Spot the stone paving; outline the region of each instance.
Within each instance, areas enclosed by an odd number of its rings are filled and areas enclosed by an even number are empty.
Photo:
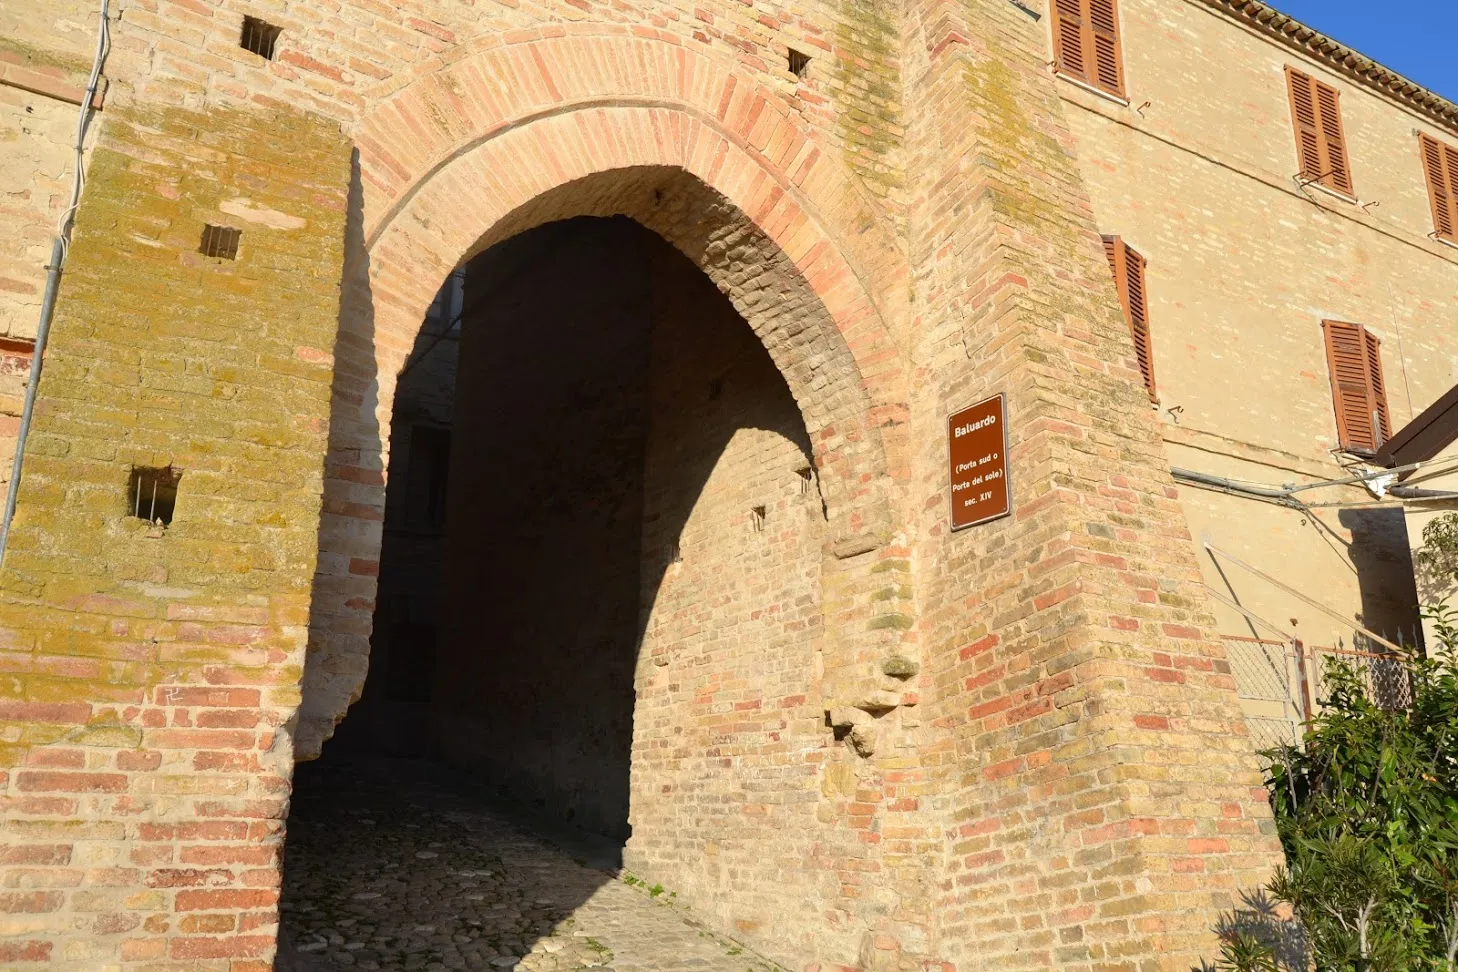
[[[536,826],[485,796],[483,790],[451,772],[413,761],[328,759],[300,767],[288,823],[278,972],[327,972],[331,970],[521,970],[525,972],[677,972],[784,972],[779,967],[700,925],[666,890],[645,887],[639,879],[590,866],[585,858],[602,855],[599,847],[559,832],[554,843]]]

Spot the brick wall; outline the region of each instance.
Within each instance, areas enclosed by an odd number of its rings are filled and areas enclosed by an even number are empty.
[[[442,570],[441,642],[437,652],[430,715],[434,747],[446,760],[473,770],[523,801],[590,830],[625,837],[628,812],[628,761],[633,711],[632,667],[638,642],[638,589],[650,319],[642,231],[625,223],[591,221],[542,227],[473,262],[467,281],[460,378],[454,433],[448,523]]]
[[[8,486],[11,476],[15,446],[18,436],[26,387],[28,381],[34,345],[32,341],[18,340],[0,341],[0,480]]]
[[[1135,371],[1129,333],[1121,318],[1046,59],[1043,27],[1011,5],[990,0],[969,5],[925,3],[915,11],[916,48],[927,52],[912,73],[916,101],[933,108],[908,136],[926,191],[912,213],[919,318],[926,321],[929,379],[919,384],[913,414],[920,416],[918,574],[925,607],[920,629],[937,686],[938,716],[956,741],[947,769],[949,863],[941,906],[944,959],[971,966],[1084,969],[1124,961],[1168,970],[1198,964],[1212,910],[1231,906],[1279,854],[1230,676],[1198,588],[1193,554]],[[949,537],[940,469],[947,460],[934,423],[956,408],[1003,388],[1009,392],[1009,472],[1016,509],[1012,518]]]
[[[754,334],[707,278],[660,242],[650,249],[653,305],[652,412],[645,479],[641,648],[636,661],[631,839],[624,858],[629,868],[658,880],[717,919],[717,924],[795,968],[819,961],[853,964],[862,922],[829,925],[820,917],[826,907],[855,910],[840,883],[844,871],[875,856],[867,841],[870,819],[843,809],[856,790],[853,760],[826,725],[820,684],[826,635],[821,614],[821,548],[827,531],[819,483],[803,475],[813,464],[800,410]]]
[[[827,900],[854,911],[859,892],[845,890],[847,859],[874,857],[875,823],[855,806],[868,796],[853,759],[826,725],[817,677],[822,640],[819,581],[825,513],[800,412],[753,332],[703,274],[661,240],[625,221],[575,221],[541,227],[489,252],[471,264],[464,326],[449,518],[442,578],[442,630],[430,707],[432,750],[554,816],[600,832],[628,836],[627,863],[796,967],[819,958],[855,964],[861,933],[855,924],[833,933],[816,916]]]
[[[1134,199],[1129,175],[1223,199],[1212,164],[1167,160],[1212,150],[1177,121],[1243,134],[1245,122],[1180,100],[1215,87],[1189,84],[1145,107],[1161,148],[1122,134],[1144,124],[1068,93],[1047,73],[1047,26],[1001,0],[911,4],[599,2],[288,4],[270,13],[285,29],[274,61],[237,48],[242,9],[222,0],[139,0],[118,7],[107,116],[74,249],[0,616],[11,638],[4,695],[8,849],[7,956],[49,958],[62,967],[208,961],[242,971],[269,954],[277,846],[291,755],[315,756],[364,683],[376,602],[398,376],[444,275],[496,243],[564,217],[625,215],[657,233],[709,279],[743,325],[690,274],[674,285],[727,330],[677,365],[659,368],[674,340],[653,343],[655,425],[644,447],[643,639],[630,811],[633,861],[741,933],[808,969],[1188,967],[1211,951],[1211,921],[1278,858],[1234,688],[1206,599],[1188,523],[1230,516],[1178,501],[1166,447],[1212,454],[1210,440],[1159,426],[1144,397],[1096,234],[1119,230],[1151,251],[1156,359],[1168,353],[1160,322],[1199,302],[1162,274],[1206,281],[1221,240],[1257,245],[1198,210]],[[1395,270],[1389,246],[1450,266],[1427,242],[1394,241],[1422,200],[1364,162],[1384,196],[1378,219],[1295,199],[1313,243],[1341,265],[1331,311],[1375,321],[1382,282],[1418,295],[1409,315],[1443,313],[1452,287]],[[1015,516],[953,537],[946,522],[945,414],[995,390],[1009,393]],[[1300,405],[1269,420],[1291,442],[1255,441],[1261,415],[1240,413],[1229,435],[1295,455],[1289,469],[1313,471],[1330,433],[1293,356]],[[158,537],[119,507],[130,464],[171,462],[185,469],[177,523]],[[38,0],[54,31],[0,18],[12,51],[42,41],[73,61],[86,51],[75,0]],[[1129,0],[1130,43],[1173,31],[1196,4]],[[241,260],[225,267],[195,257],[199,223],[215,218],[245,230]],[[1348,127],[1364,158],[1407,116],[1375,99]],[[559,780],[516,774],[548,803],[587,785],[580,759]],[[1215,134],[1236,162],[1256,169],[1290,149]],[[1263,360],[1286,346],[1256,317],[1238,329]],[[1413,375],[1414,406],[1448,379],[1403,357]],[[1214,48],[1251,35],[1225,22],[1193,31]],[[678,476],[716,457],[691,510]],[[697,398],[716,354],[728,366],[719,399]],[[30,254],[15,251],[0,277],[34,280]],[[1215,396],[1191,379],[1186,412],[1210,413]],[[823,519],[797,484],[807,448]],[[1219,370],[1193,340],[1185,376]],[[784,61],[794,44],[813,56],[802,79]],[[561,603],[539,564],[530,596]],[[1131,61],[1130,84],[1155,84],[1154,66]],[[1262,103],[1251,131],[1271,129],[1280,106]],[[1424,335],[1429,359],[1451,356],[1442,336]],[[683,515],[678,565],[663,545]],[[696,605],[723,588],[712,617]]]
[[[44,28],[6,11],[0,13],[0,143],[7,147],[0,155],[0,216],[8,230],[0,241],[0,481],[8,488],[33,343],[37,329],[54,238],[70,200],[76,165],[75,145],[79,111],[91,62],[67,50],[66,39],[55,35],[58,27],[79,35],[84,17],[72,22],[64,17]],[[89,160],[98,126],[89,124],[83,143],[83,168]]]
[[[451,276],[424,322],[408,366],[401,376],[390,432],[392,452],[380,546],[378,594],[369,637],[369,672],[360,698],[350,709],[348,721],[339,727],[338,744],[404,756],[417,756],[431,752],[429,729],[431,681],[438,638],[442,556],[445,537],[444,500],[449,473],[449,448],[455,413],[460,344],[463,272]]]
[[[0,138],[12,147],[0,162],[0,213],[9,229],[0,247],[0,336],[34,340],[51,249],[61,215],[69,202],[74,165],[74,142],[78,108],[70,104],[0,83]]]
[[[317,528],[348,158],[337,132],[282,110],[260,115],[161,110],[109,114],[74,242],[0,595],[4,830],[6,892],[0,899],[3,962],[37,960],[66,970],[213,959],[262,971],[272,953],[282,828],[293,756],[289,724],[297,704]],[[183,471],[175,519],[165,530],[126,515],[131,467],[170,465]],[[248,212],[237,261],[206,259],[197,252],[203,224]]]

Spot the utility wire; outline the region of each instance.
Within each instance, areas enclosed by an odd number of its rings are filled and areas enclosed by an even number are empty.
[[[109,0],[101,0],[96,52],[79,112],[74,150],[75,157],[72,187],[69,203],[58,221],[46,282],[30,367],[3,514],[0,524],[0,565],[4,559],[16,506],[22,473],[25,448],[33,417],[45,352],[63,267],[69,254],[70,233],[85,181],[85,141],[104,62],[110,49]]]
[[[1216,554],[1254,574],[1294,597],[1380,644],[1402,655],[1408,654],[1408,650],[1379,635],[1367,628],[1347,619],[1338,612],[1324,605],[1267,573],[1224,551],[1207,542],[1203,545],[1213,559]]]
[[[1412,463],[1387,469],[1375,470],[1344,477],[1301,484],[1274,486],[1203,473],[1178,467],[1171,467],[1172,476],[1179,481],[1288,505],[1288,501],[1296,502],[1294,494],[1302,491],[1346,485],[1364,484],[1377,480],[1423,469],[1429,470],[1423,480],[1458,465],[1458,456],[1448,456]],[[1446,495],[1417,497],[1429,499],[1450,498]],[[1458,491],[1450,497],[1458,500]],[[1434,470],[1435,465],[1443,468]]]

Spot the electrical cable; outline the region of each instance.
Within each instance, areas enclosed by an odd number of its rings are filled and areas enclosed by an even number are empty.
[[[1278,487],[1172,467],[1171,473],[1175,480],[1268,501],[1275,501],[1280,505],[1305,504],[1295,498],[1295,493],[1312,489],[1361,484],[1382,478],[1423,469],[1428,470],[1423,479],[1449,471],[1448,466],[1458,466],[1458,455],[1431,459],[1382,470],[1370,471],[1351,476],[1302,484],[1289,484]],[[1434,491],[1425,491],[1422,499],[1451,498],[1446,496],[1431,495]],[[1397,490],[1411,487],[1395,487],[1388,489],[1390,494],[1402,496]],[[1458,499],[1458,493],[1452,493],[1452,498]],[[1443,468],[1434,470],[1435,466]]]
[[[1224,551],[1207,542],[1203,546],[1212,558],[1217,554],[1234,564],[1263,579],[1290,595],[1297,598],[1310,606],[1402,656],[1410,651],[1365,627],[1347,619],[1338,612],[1324,605],[1267,573]]]
[[[85,141],[103,65],[110,48],[109,17],[109,0],[101,0],[96,50],[78,118],[75,146],[75,164],[70,201],[57,223],[57,234],[54,238],[30,368],[0,531],[0,566],[3,562],[15,511],[22,471],[25,447],[33,418],[40,377],[63,266],[69,254],[69,235],[85,181]]]

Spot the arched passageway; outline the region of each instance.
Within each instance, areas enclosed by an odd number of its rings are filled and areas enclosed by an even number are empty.
[[[783,907],[794,888],[835,879],[805,861],[835,839],[815,818],[819,768],[840,746],[824,719],[820,679],[821,578],[828,518],[801,410],[761,341],[714,282],[668,241],[628,219],[581,217],[545,223],[485,249],[447,279],[398,378],[369,675],[364,691],[320,761],[299,767],[285,871],[284,937],[326,968],[330,959],[372,968],[481,967],[526,949],[579,909],[606,877],[565,872],[510,928],[491,923],[511,882],[490,825],[450,826],[468,792],[578,834],[607,859],[628,840],[629,855],[680,876],[687,896],[720,912],[720,928],[754,913],[808,930],[815,922]],[[438,886],[446,873],[495,872],[442,899],[412,884]],[[421,759],[457,772],[442,778]]]

